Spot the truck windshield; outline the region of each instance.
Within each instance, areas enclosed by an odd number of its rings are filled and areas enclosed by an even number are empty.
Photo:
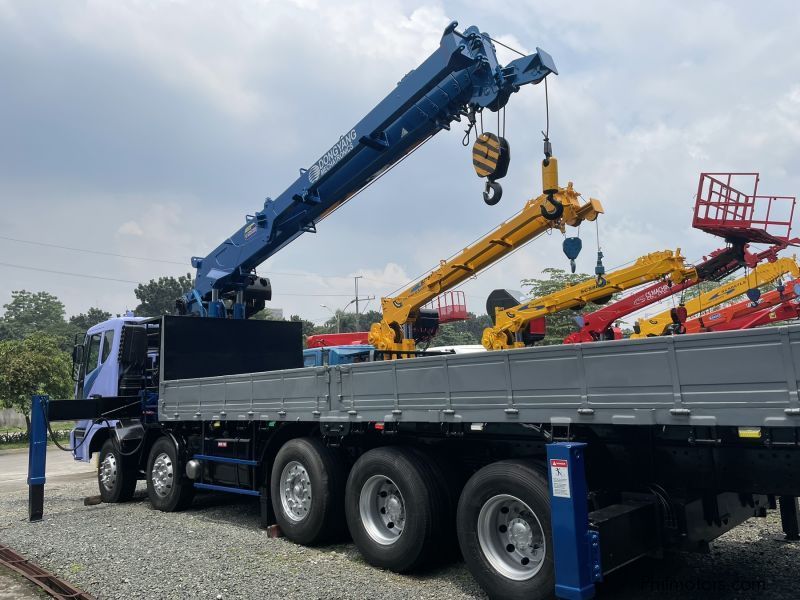
[[[97,367],[99,358],[101,334],[97,333],[89,337],[86,344],[87,349],[86,354],[86,365],[85,372],[87,375]]]

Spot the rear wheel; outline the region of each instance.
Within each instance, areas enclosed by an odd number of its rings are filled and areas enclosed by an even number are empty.
[[[447,495],[441,475],[434,461],[427,460],[421,452],[401,447],[386,447],[371,450],[361,456],[352,469],[348,479],[345,500],[347,523],[355,544],[369,564],[403,573],[434,563],[445,544],[448,531],[452,537],[452,528],[448,527]]]
[[[194,489],[191,481],[184,474],[185,466],[172,439],[165,436],[158,439],[152,446],[147,463],[147,485],[148,495],[153,507],[165,512],[170,512],[182,510],[189,506],[194,496]]]
[[[297,438],[289,441],[281,447],[273,463],[270,484],[271,499],[277,522],[286,537],[299,544],[312,545],[334,540],[345,532],[345,524],[343,503],[346,474],[346,462],[342,451],[327,446],[317,438]]]
[[[132,458],[121,455],[113,441],[110,437],[102,445],[98,459],[98,486],[103,502],[110,503],[125,502],[131,499],[135,491],[137,480],[137,473]]]
[[[553,568],[550,506],[548,482],[532,462],[520,460],[493,463],[478,471],[466,484],[460,498],[457,517],[459,541],[464,559],[474,577],[491,598],[514,600],[543,600],[553,598],[555,581]]]

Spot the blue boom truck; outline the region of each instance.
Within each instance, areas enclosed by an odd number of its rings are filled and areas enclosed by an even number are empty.
[[[385,172],[427,139],[465,115],[472,124],[481,110],[501,111],[512,93],[557,71],[550,57],[541,50],[502,66],[497,63],[491,38],[473,27],[459,33],[454,22],[445,31],[439,48],[288,188],[204,259],[192,259],[197,272],[194,289],[178,302],[178,315],[149,319],[122,317],[94,326],[74,352],[76,399],[33,398],[29,477],[29,518],[43,519],[47,430],[51,421],[83,419],[71,439],[76,457],[85,459],[98,452],[98,486],[105,502],[130,500],[137,481],[145,480],[151,505],[164,512],[186,509],[197,489],[243,494],[259,499],[263,525],[277,524],[291,542],[320,545],[349,534],[368,563],[405,574],[461,553],[474,577],[493,599],[591,598],[603,577],[638,558],[673,548],[704,551],[715,537],[780,503],[786,535],[796,540],[800,463],[800,328],[794,327],[402,359],[387,354],[382,360],[303,367],[300,323],[246,320],[271,298],[270,282],[254,274],[255,267]],[[557,193],[547,217],[559,226]],[[500,188],[492,181],[485,200],[495,203]]]

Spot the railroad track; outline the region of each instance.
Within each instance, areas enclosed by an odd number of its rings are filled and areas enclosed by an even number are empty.
[[[0,544],[0,563],[34,583],[48,594],[57,600],[95,600],[92,596],[79,590],[60,578],[48,572],[17,553],[9,547]]]

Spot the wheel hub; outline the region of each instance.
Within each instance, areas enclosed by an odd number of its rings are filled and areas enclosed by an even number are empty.
[[[513,495],[501,494],[488,499],[481,508],[478,518],[477,531],[479,544],[484,555],[490,564],[502,575],[512,580],[521,581],[534,577],[542,568],[546,554],[544,531],[538,518],[526,503]]]
[[[513,543],[516,546],[522,548],[529,548],[532,546],[533,538],[533,531],[528,522],[520,518],[513,518],[509,525],[509,541]]]
[[[161,453],[156,458],[153,464],[151,475],[151,479],[154,490],[159,497],[164,497],[168,496],[172,489],[174,484],[174,477],[173,464],[171,458],[165,453]]]
[[[404,500],[399,489],[392,480],[382,475],[374,475],[367,480],[362,488],[359,499],[359,510],[362,522],[368,534],[373,540],[382,545],[390,545],[396,542],[402,533],[405,525],[406,515]]]
[[[112,490],[116,482],[117,476],[117,461],[115,456],[110,453],[105,456],[100,466],[100,482],[106,490]]]
[[[304,466],[299,461],[291,461],[282,469],[281,478],[282,485],[281,504],[285,515],[293,521],[301,521],[307,516],[311,508],[312,492],[310,478]]]

